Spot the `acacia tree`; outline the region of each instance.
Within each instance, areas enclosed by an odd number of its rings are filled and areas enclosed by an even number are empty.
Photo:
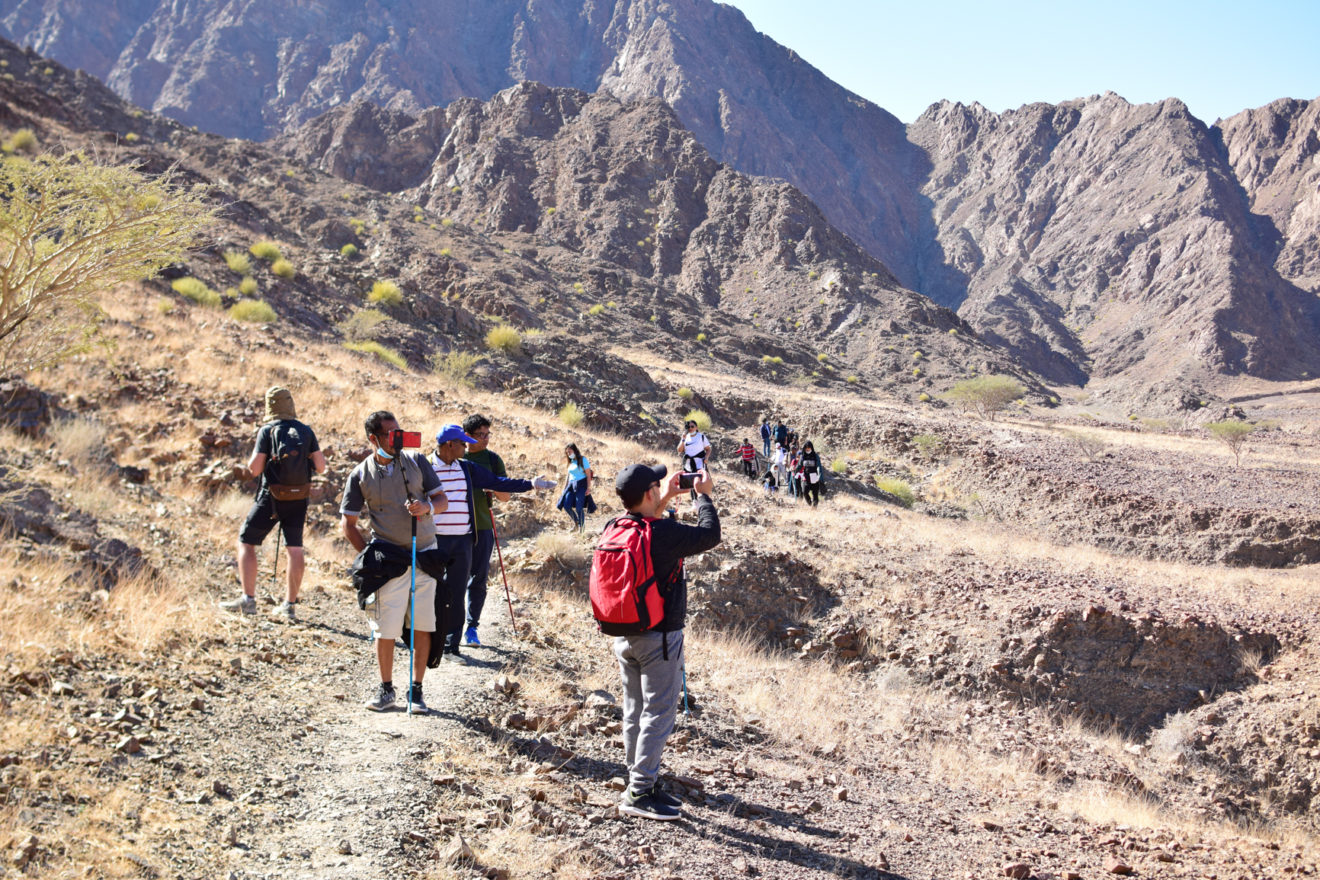
[[[980,376],[958,382],[942,395],[943,398],[957,405],[965,412],[970,410],[978,413],[982,418],[993,418],[993,414],[1025,395],[1025,390],[1021,384],[1011,376],[997,374],[985,376]]]
[[[150,277],[165,265],[180,260],[198,243],[202,230],[214,221],[215,213],[197,189],[181,186],[175,168],[154,178],[130,166],[102,164],[78,152],[30,158],[11,156],[0,159],[0,373],[36,369],[87,349],[97,336],[101,312],[96,295],[117,285]]]
[[[1226,445],[1235,456],[1235,467],[1240,466],[1240,454],[1248,436],[1254,432],[1255,426],[1241,420],[1227,420],[1208,424],[1206,428],[1213,437]]]

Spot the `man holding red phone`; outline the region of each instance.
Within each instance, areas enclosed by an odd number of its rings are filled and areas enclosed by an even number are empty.
[[[349,475],[341,502],[342,534],[359,553],[354,575],[361,605],[367,613],[375,643],[381,683],[377,693],[364,705],[373,712],[390,709],[397,699],[392,679],[395,642],[402,634],[405,617],[415,614],[408,622],[414,633],[410,706],[415,715],[429,712],[421,694],[432,635],[436,628],[435,608],[436,580],[421,557],[436,546],[433,515],[446,510],[448,503],[434,471],[420,453],[407,451],[409,447],[420,447],[420,435],[401,431],[392,413],[380,410],[368,416],[364,426],[373,451]],[[356,524],[364,509],[370,513],[370,544]],[[418,562],[413,593],[412,552],[414,528]]]

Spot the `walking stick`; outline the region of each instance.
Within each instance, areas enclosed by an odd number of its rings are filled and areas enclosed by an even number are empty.
[[[416,627],[415,608],[415,590],[417,557],[416,540],[416,532],[417,516],[411,516],[411,551],[409,621],[410,625],[409,634],[408,696],[407,703],[409,716],[411,716],[412,677],[414,665],[414,648]],[[413,499],[409,498],[410,504]]]
[[[516,641],[519,637],[514,616],[513,607],[511,601],[511,597],[504,565],[497,531],[495,527],[495,517],[493,507],[491,509],[491,517],[492,531],[495,545],[497,552],[511,623]]]
[[[272,585],[271,589],[273,594],[277,594],[278,572],[278,560],[280,547],[280,543],[282,536],[282,524],[277,529],[277,541],[274,556],[274,562],[272,570]]]

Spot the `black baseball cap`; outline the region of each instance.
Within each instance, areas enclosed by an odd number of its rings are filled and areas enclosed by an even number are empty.
[[[616,480],[616,489],[620,494],[631,495],[643,493],[654,483],[662,482],[667,474],[667,469],[663,464],[653,467],[641,464],[635,464],[627,467],[618,473]]]

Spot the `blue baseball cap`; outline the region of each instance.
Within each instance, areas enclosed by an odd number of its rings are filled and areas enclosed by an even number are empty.
[[[450,424],[445,426],[436,436],[436,440],[437,444],[441,444],[451,441],[460,440],[469,444],[476,444],[478,441],[466,433],[459,424]]]

